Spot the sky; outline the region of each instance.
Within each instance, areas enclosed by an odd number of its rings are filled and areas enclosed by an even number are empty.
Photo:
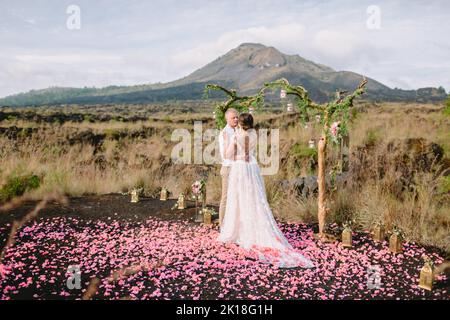
[[[176,80],[189,74],[244,42],[253,42],[275,47],[285,54],[297,54],[309,60],[329,66],[336,70],[354,71],[375,79],[392,88],[413,89],[431,86],[442,86],[450,92],[450,1],[444,0],[333,1],[267,0],[212,1],[132,0],[0,0],[0,97],[30,90],[57,86],[72,87],[144,84]]]

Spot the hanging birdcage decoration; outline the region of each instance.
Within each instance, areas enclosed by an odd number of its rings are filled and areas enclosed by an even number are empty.
[[[294,111],[293,104],[292,103],[288,103],[287,106],[287,112],[293,112]]]
[[[431,291],[433,286],[434,276],[434,265],[433,261],[429,258],[428,257],[424,257],[425,263],[420,272],[419,285],[420,288]]]
[[[285,99],[287,95],[287,94],[286,90],[282,89],[280,92],[280,97],[281,99]]]
[[[160,197],[160,201],[167,201],[169,192],[166,188],[162,188],[161,190]]]

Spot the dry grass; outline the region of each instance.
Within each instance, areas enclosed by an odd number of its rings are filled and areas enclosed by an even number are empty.
[[[209,119],[203,127],[210,128],[214,125],[209,111],[185,114],[170,114],[159,110],[149,115],[149,120],[133,122],[68,122],[61,124],[36,123],[22,120],[1,121],[1,127],[38,128],[38,132],[30,137],[20,137],[16,141],[0,136],[0,187],[7,178],[14,174],[36,174],[42,178],[41,187],[28,195],[37,199],[54,190],[68,195],[101,194],[127,191],[136,186],[142,186],[148,194],[154,194],[164,185],[176,196],[181,192],[189,193],[191,183],[203,175],[207,176],[207,202],[218,204],[221,192],[221,182],[218,166],[185,166],[172,164],[170,160],[171,149],[176,144],[170,141],[171,131],[176,128],[187,128],[192,130],[192,120]],[[441,179],[432,173],[416,174],[415,179],[415,189],[404,193],[399,198],[393,188],[399,178],[389,165],[383,179],[366,179],[362,184],[340,189],[330,197],[331,214],[328,221],[340,223],[351,217],[356,218],[362,228],[368,229],[374,221],[381,219],[390,227],[395,224],[404,229],[410,239],[439,246],[450,251],[450,214],[448,198],[436,195]],[[394,139],[418,138],[423,137],[442,146],[448,159],[450,152],[450,120],[441,113],[444,106],[391,104],[374,105],[360,104],[350,126],[350,151],[354,152],[360,145],[375,145],[371,152],[383,157],[386,144]],[[271,128],[280,128],[280,152],[281,166],[277,175],[265,177],[267,195],[276,217],[286,221],[316,222],[317,210],[315,197],[300,198],[294,189],[282,189],[278,180],[289,179],[310,173],[308,168],[309,158],[301,157],[293,151],[294,144],[306,149],[309,139],[319,137],[320,129],[313,123],[307,128],[301,125],[290,125],[291,115],[262,113],[255,116],[257,122]],[[71,145],[67,141],[80,133],[89,131],[107,136],[99,148],[79,141]],[[153,128],[156,132],[147,138],[133,138],[128,135],[122,138],[114,138],[113,132],[128,133]],[[328,151],[328,163],[332,163],[336,157],[336,151]],[[367,168],[367,176],[373,175],[374,164]],[[94,109],[80,109],[84,112],[99,112]],[[130,109],[126,112],[130,117],[134,111]],[[135,114],[147,114],[141,110]]]

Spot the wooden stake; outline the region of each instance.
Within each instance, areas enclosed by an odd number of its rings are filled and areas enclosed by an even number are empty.
[[[326,218],[326,213],[327,215],[328,208],[326,208],[326,196],[325,165],[325,157],[326,141],[326,137],[324,134],[319,141],[318,146],[318,180],[317,178],[318,186],[318,212],[319,232],[319,236],[322,237],[324,236],[324,230]]]

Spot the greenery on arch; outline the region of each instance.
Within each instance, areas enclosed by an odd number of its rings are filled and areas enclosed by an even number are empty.
[[[256,94],[252,96],[238,96],[236,90],[232,89],[228,89],[216,84],[206,84],[204,91],[204,98],[208,98],[211,90],[221,91],[226,94],[228,99],[221,103],[217,103],[214,110],[215,114],[215,119],[217,128],[220,129],[224,128],[226,124],[225,113],[229,108],[235,108],[239,113],[244,112],[249,112],[249,110],[253,108],[255,110],[261,108],[264,103],[264,88],[262,89]]]
[[[296,106],[300,116],[300,120],[304,123],[314,116],[320,116],[320,122],[323,129],[323,133],[327,138],[328,141],[333,141],[336,145],[338,141],[333,135],[331,131],[332,125],[334,123],[339,123],[339,136],[343,136],[348,134],[348,122],[350,118],[350,115],[349,111],[353,104],[354,99],[364,93],[367,80],[364,78],[354,92],[348,95],[346,91],[338,91],[334,100],[325,104],[317,104],[310,99],[307,91],[304,87],[300,86],[291,85],[288,80],[282,78],[264,85],[263,91],[270,89],[278,89],[285,90],[286,94],[296,97]]]

